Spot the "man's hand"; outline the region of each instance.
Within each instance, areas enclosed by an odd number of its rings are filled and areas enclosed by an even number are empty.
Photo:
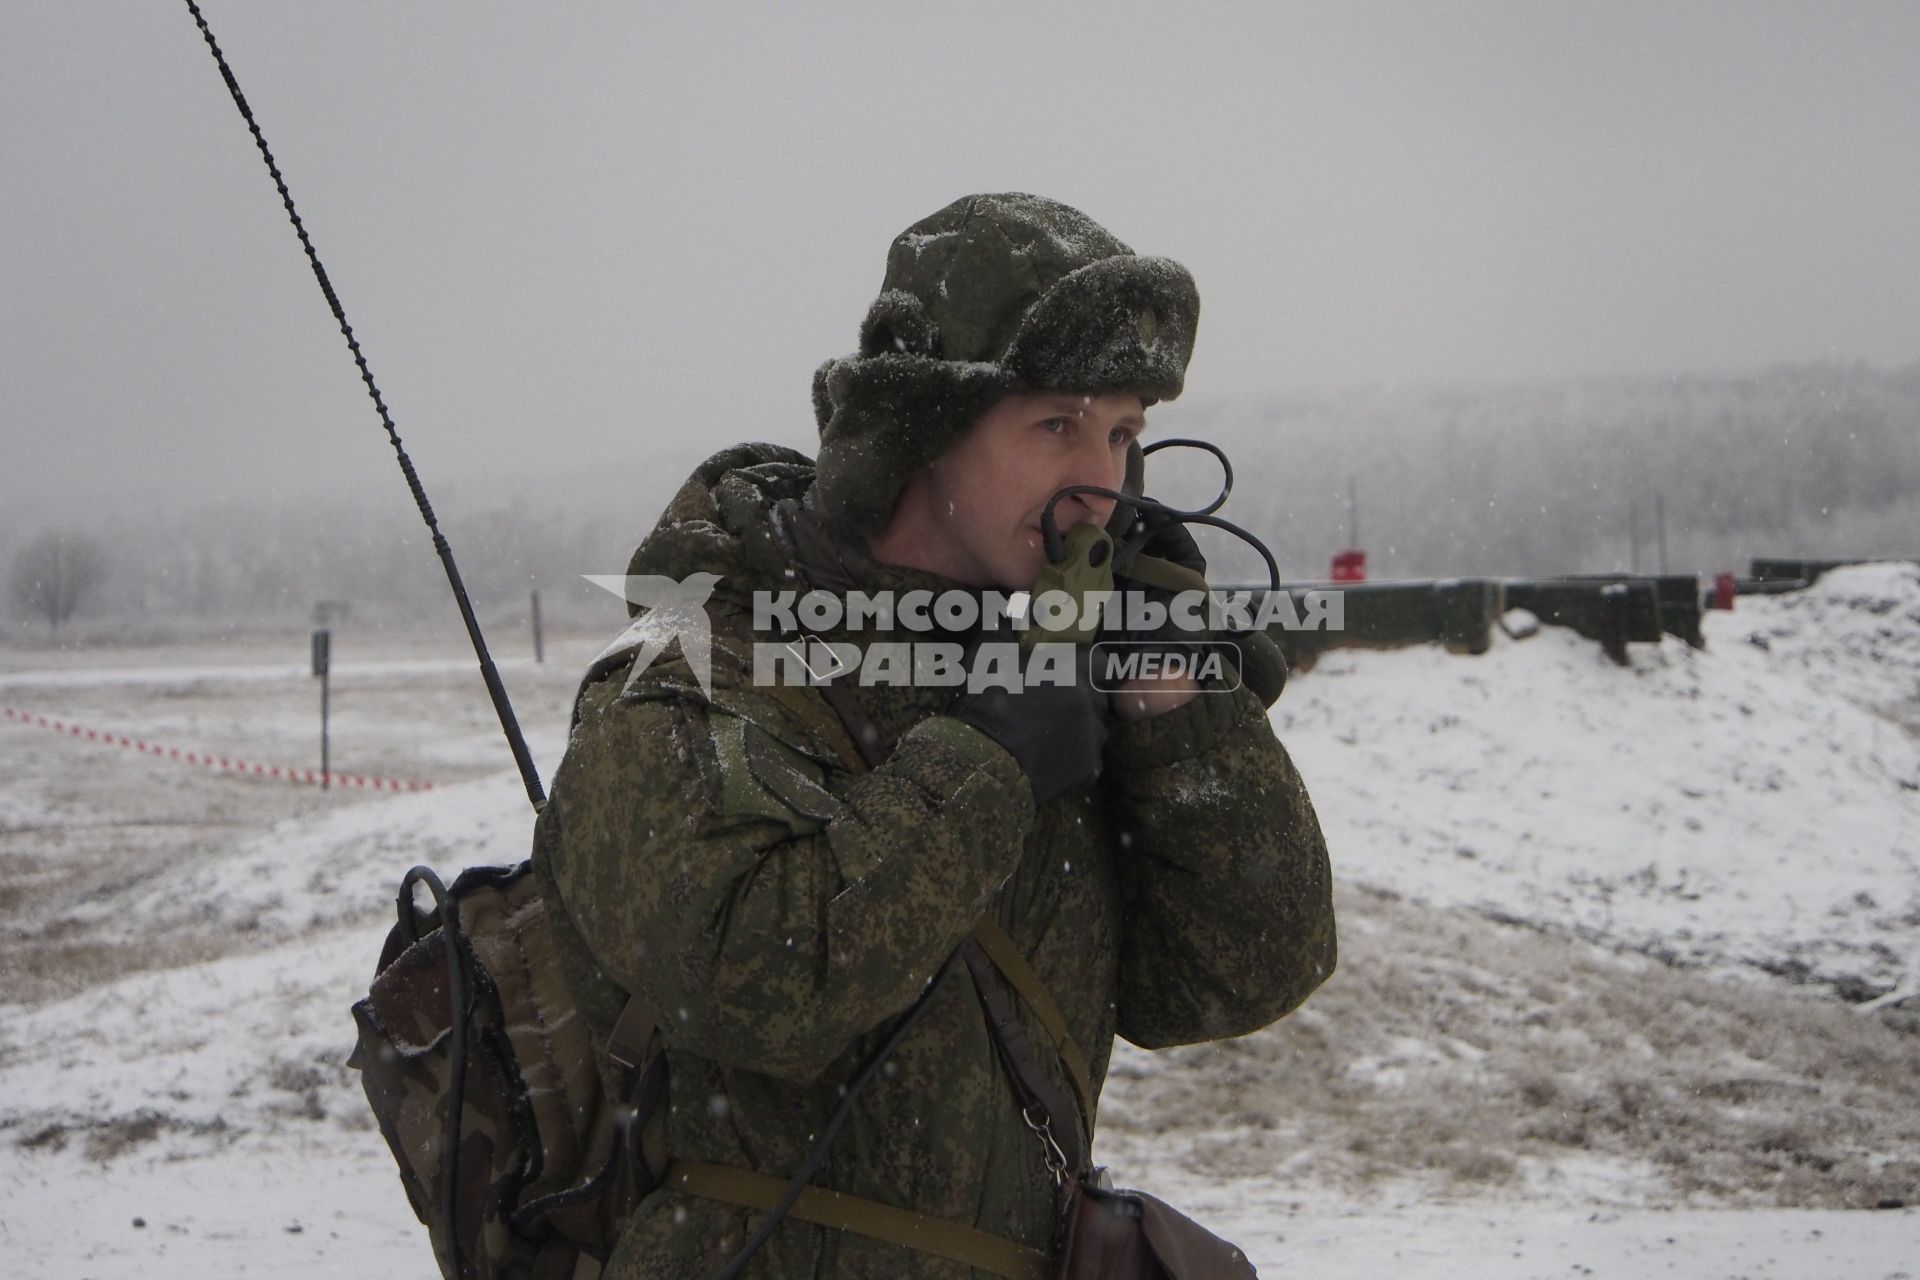
[[[1166,712],[1186,704],[1201,692],[1200,685],[1190,677],[1182,675],[1127,681],[1108,695],[1115,718],[1125,722],[1133,722]]]
[[[1010,753],[1029,777],[1036,803],[1042,803],[1074,787],[1094,781],[1099,775],[1107,732],[1108,696],[1092,686],[1088,649],[1078,647],[1070,682],[1026,684],[1016,692],[996,687],[957,695],[947,713],[988,735]],[[987,632],[985,643],[1004,643],[1021,655],[1028,672],[1036,665],[1032,649],[1018,648],[1011,632]]]
[[[1128,680],[1109,695],[1116,718],[1129,722],[1164,713],[1186,704],[1201,691],[1198,682],[1186,675]],[[1205,575],[1208,563],[1184,522],[1159,512],[1142,511],[1137,515],[1127,540],[1146,534],[1134,554],[1155,557]],[[1128,641],[1162,641],[1170,652],[1180,650],[1182,642],[1205,639],[1179,629],[1171,621],[1155,632],[1125,635]],[[1139,585],[1122,578],[1116,584],[1122,591],[1143,590]],[[1166,603],[1164,592],[1149,591],[1150,597]]]
[[[1141,511],[1135,517],[1126,540],[1129,544],[1144,532],[1145,536],[1134,552],[1157,558],[1192,570],[1204,578],[1207,570],[1207,562],[1186,524],[1178,518],[1159,512]]]

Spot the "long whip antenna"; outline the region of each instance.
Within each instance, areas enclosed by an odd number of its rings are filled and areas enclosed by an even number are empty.
[[[261,129],[196,0],[184,1],[202,34],[234,102],[256,142],[320,288],[338,324],[391,443],[415,503],[431,534],[432,543],[443,565],[478,660],[480,670],[510,746],[530,800],[537,812],[546,803],[543,788],[501,679],[492,660],[449,545],[441,531],[417,473],[404,448],[386,404],[327,273],[295,207],[295,203]]]

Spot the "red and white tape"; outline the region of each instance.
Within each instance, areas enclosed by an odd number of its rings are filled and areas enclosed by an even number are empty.
[[[135,750],[145,754],[223,771],[302,784],[325,785],[380,791],[411,792],[431,790],[434,784],[428,782],[383,778],[263,764],[222,756],[167,747],[126,736],[84,727],[47,716],[25,712],[9,707],[0,707],[0,712],[6,719],[45,728],[89,741]]]

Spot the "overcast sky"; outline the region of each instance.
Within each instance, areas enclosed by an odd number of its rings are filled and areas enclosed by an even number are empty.
[[[1033,190],[1075,203],[1140,251],[1179,258],[1199,280],[1204,315],[1188,388],[1195,402],[1350,384],[1748,368],[1819,358],[1909,364],[1920,346],[1920,4],[1621,3],[1033,4],[556,4],[208,1],[203,5],[266,132],[431,490],[436,476],[593,469],[658,480],[722,445],[754,437],[810,447],[809,374],[821,359],[850,350],[894,233],[970,190]],[[251,142],[179,0],[0,0],[0,501],[18,510],[120,503],[138,491],[294,497],[320,484],[401,490],[371,410]]]

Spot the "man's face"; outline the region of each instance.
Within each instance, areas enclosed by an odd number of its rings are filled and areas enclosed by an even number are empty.
[[[1142,401],[1132,394],[1100,395],[1013,393],[992,405],[948,452],[909,482],[888,528],[874,542],[880,558],[927,568],[970,585],[1017,590],[1029,587],[1046,562],[1040,520],[1048,499],[1061,488],[1082,484],[1118,489],[1124,478],[1128,447],[1146,427]],[[1105,523],[1114,507],[1112,498],[1074,494],[1055,505],[1055,519],[1062,532],[1085,522]]]

